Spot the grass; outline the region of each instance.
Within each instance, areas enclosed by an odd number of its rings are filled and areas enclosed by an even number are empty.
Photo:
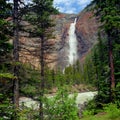
[[[106,113],[105,115],[96,115],[92,116],[92,115],[81,118],[80,120],[120,120],[120,117],[114,118],[115,119],[111,118],[110,118],[109,114]]]
[[[104,107],[102,111],[103,112],[100,112],[95,115],[90,114],[90,111],[88,111],[88,114],[84,115],[84,117],[79,120],[120,120],[120,108],[117,108],[119,107],[115,104],[111,103],[109,104],[108,104],[105,106]]]

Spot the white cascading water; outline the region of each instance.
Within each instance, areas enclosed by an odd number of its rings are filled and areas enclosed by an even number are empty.
[[[69,59],[69,65],[75,64],[74,63],[77,59],[78,58],[77,51],[77,40],[75,32],[75,28],[76,22],[77,19],[75,17],[74,23],[71,23],[69,31],[69,57],[68,55]]]

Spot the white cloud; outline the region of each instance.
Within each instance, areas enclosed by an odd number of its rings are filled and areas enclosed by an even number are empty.
[[[74,8],[70,9],[65,10],[66,13],[71,13],[69,14],[76,13],[77,10]]]
[[[83,5],[88,3],[92,0],[76,0],[79,5]]]
[[[59,4],[68,2],[72,2],[69,0],[54,0],[55,5],[56,4]]]
[[[60,12],[69,13],[76,13],[81,11],[79,10],[81,10],[89,4],[92,0],[54,0],[54,5],[55,7],[56,5],[57,9],[58,7]]]
[[[57,7],[60,12],[64,12],[65,10],[66,9],[60,6],[58,7]]]

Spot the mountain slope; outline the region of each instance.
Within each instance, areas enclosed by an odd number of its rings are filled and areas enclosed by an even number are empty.
[[[77,15],[75,14],[66,14],[52,15],[52,19],[54,20],[56,25],[54,29],[55,29],[54,33],[53,33],[55,36],[55,38],[48,41],[54,46],[54,52],[50,54],[46,54],[47,62],[49,62],[48,66],[51,68],[58,69],[56,68],[64,69],[68,62],[68,50],[69,52],[68,38],[69,34],[68,33],[70,25],[74,20],[76,18],[77,18],[76,29],[77,30],[75,30],[78,42],[78,58],[79,60],[83,60],[83,59],[93,46],[96,43],[97,39],[98,23],[93,15],[93,13],[88,9],[86,9]],[[24,62],[22,63],[27,63],[36,68],[40,68],[39,63],[39,55],[40,45],[39,38],[34,38],[30,37],[29,33],[21,32],[20,31],[21,39],[20,37],[21,48],[22,48],[20,52],[20,61]],[[28,23],[24,21],[22,21],[23,26],[24,25],[27,25]]]

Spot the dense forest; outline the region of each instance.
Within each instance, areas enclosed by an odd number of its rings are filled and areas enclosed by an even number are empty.
[[[45,55],[46,53],[51,54],[53,47],[49,40],[55,37],[53,34],[55,25],[54,20],[51,19],[51,15],[59,14],[59,11],[53,7],[53,0],[32,0],[32,3],[26,4],[21,0],[13,0],[12,3],[7,0],[0,0],[0,120],[80,120],[94,120],[98,119],[103,120],[120,120],[120,0],[93,0],[89,6],[91,5],[91,11],[93,11],[95,16],[97,20],[100,24],[98,34],[98,41],[91,50],[89,54],[85,58],[84,64],[79,62],[81,61],[76,61],[76,63],[65,68],[64,73],[59,68],[56,70],[49,68],[47,64]],[[37,37],[39,40],[39,51],[35,51],[39,53],[39,60],[40,68],[38,69],[33,68],[28,64],[23,64],[19,59],[19,52],[21,48],[19,39],[20,31],[24,31],[29,33],[31,37]],[[88,102],[82,110],[79,110],[75,102],[76,97],[78,92],[83,92],[88,91],[97,91],[97,94],[94,99]],[[38,109],[35,109],[28,107],[19,104],[19,100],[20,96],[25,96],[31,98],[39,102]],[[20,21],[26,21],[32,26],[27,29]],[[44,96],[52,94],[54,90],[56,95],[52,99]],[[74,97],[70,98],[68,94],[75,93]]]

